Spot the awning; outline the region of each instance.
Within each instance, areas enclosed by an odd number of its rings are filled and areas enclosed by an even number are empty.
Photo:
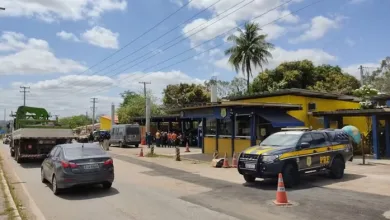
[[[277,128],[284,127],[297,127],[304,126],[304,122],[301,121],[291,116],[287,113],[286,112],[274,111],[270,112],[266,111],[268,112],[258,112],[259,117],[260,116],[272,124],[273,127],[279,127]]]

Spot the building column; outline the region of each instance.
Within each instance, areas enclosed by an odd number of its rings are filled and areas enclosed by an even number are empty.
[[[160,130],[160,122],[156,122],[157,124],[157,129]]]
[[[172,122],[168,122],[168,132],[170,132],[172,128]]]
[[[180,123],[181,127],[181,131],[183,135],[185,131],[185,121],[181,121]]]
[[[385,140],[386,145],[385,156],[388,158],[390,158],[390,119],[386,119],[385,122]]]
[[[330,120],[329,116],[323,116],[324,123],[324,127],[325,129],[330,128]]]
[[[202,118],[202,136],[200,142],[201,140],[202,146],[202,153],[204,153],[204,145],[205,147],[204,140],[206,128],[206,118]]]
[[[234,154],[235,150],[234,144],[235,140],[235,115],[233,115],[235,114],[231,115],[230,120],[231,118],[231,131],[232,129],[231,141],[232,155]]]
[[[373,144],[374,156],[375,159],[379,159],[380,157],[379,152],[380,154],[379,149],[378,132],[378,122],[377,117],[378,116],[374,115],[372,117],[372,140]]]
[[[218,142],[220,130],[220,119],[216,119],[216,133],[215,137],[216,145],[215,149],[218,153],[219,149]]]
[[[252,113],[251,112],[250,125],[250,133],[251,139],[250,137],[251,142],[251,146],[257,145],[256,144],[256,114]]]
[[[337,128],[340,129],[343,127],[343,117],[342,116],[338,118],[337,121]]]

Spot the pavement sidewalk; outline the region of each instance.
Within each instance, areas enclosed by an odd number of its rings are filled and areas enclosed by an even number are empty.
[[[1,174],[0,177],[0,220],[13,219],[12,217],[13,213],[13,209],[9,207],[9,203],[5,192],[5,187],[8,187],[3,185],[3,174]],[[0,172],[2,172],[1,169]]]

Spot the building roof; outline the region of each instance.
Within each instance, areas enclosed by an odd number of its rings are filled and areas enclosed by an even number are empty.
[[[312,112],[313,116],[363,116],[382,115],[390,115],[390,108],[380,108],[376,109],[348,109],[332,111],[326,111]]]
[[[390,100],[390,95],[386,94],[379,94],[377,95],[372,97],[371,99],[377,101],[383,101],[381,100],[385,101]]]
[[[208,103],[204,103],[190,106],[186,106],[182,108],[176,110],[192,110],[208,108],[219,107],[253,107],[272,108],[280,108],[288,110],[301,110],[302,106],[298,104],[278,103],[262,103],[258,102],[254,103],[241,102],[237,101],[229,101],[227,102]]]
[[[358,102],[361,100],[358,98],[353,96],[343,95],[332,93],[328,93],[309,90],[303,89],[294,88],[290,89],[284,89],[272,92],[266,92],[249,95],[240,96],[232,97],[228,98],[232,101],[259,98],[272,97],[286,95],[295,95],[300,96],[311,97],[327,99],[334,99],[338,100],[351,101]]]
[[[100,117],[107,119],[111,121],[111,116],[105,115],[104,115]],[[115,115],[115,123],[118,123],[118,117],[119,116]]]

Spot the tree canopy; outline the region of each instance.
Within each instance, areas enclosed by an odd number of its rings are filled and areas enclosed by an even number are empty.
[[[216,84],[217,86],[217,94],[219,98],[223,98],[233,96],[238,96],[246,94],[246,81],[244,78],[238,77],[234,77],[232,81],[228,81],[216,80],[213,79],[205,82],[205,86],[210,93],[212,84]]]
[[[194,103],[198,103],[209,102],[210,100],[210,95],[205,86],[197,84],[193,84],[179,83],[181,84],[169,85],[164,89],[163,94],[164,94],[163,99],[163,104],[168,108],[184,106],[184,105]]]
[[[390,57],[386,57],[385,59],[381,61],[380,66],[380,67],[371,72],[367,71],[364,75],[363,77],[363,81],[365,85],[371,85],[376,89],[383,93],[390,94]]]
[[[225,51],[225,55],[230,55],[228,62],[235,68],[236,72],[240,71],[245,75],[246,73],[247,83],[247,91],[250,92],[250,77],[252,77],[252,69],[258,67],[262,69],[264,64],[268,63],[268,58],[272,58],[272,55],[269,50],[273,48],[272,44],[266,41],[267,35],[258,34],[261,30],[257,23],[245,23],[244,29],[238,28],[238,36],[234,34],[230,35],[227,39],[228,41],[233,43],[233,46]]]
[[[92,119],[88,117],[85,115],[79,115],[75,116],[65,117],[59,119],[59,123],[64,126],[69,127],[73,129],[77,127],[83,126],[87,125],[92,124]]]
[[[130,91],[126,91],[120,94],[123,99],[123,101],[120,105],[120,106],[117,110],[117,112],[119,123],[128,123],[132,121],[132,118],[137,117],[144,117],[145,115],[145,98],[143,94],[138,93]],[[151,99],[151,114],[154,115],[160,115],[164,113],[162,109],[157,105],[154,97],[150,94],[147,95],[152,98]]]
[[[329,92],[341,94],[352,94],[352,92],[360,87],[360,82],[354,77],[348,74],[342,72],[341,68],[337,66],[325,65],[315,66],[310,60],[304,60],[300,61],[286,62],[280,64],[279,66],[272,70],[266,70],[258,75],[253,81],[251,88],[253,92],[274,91],[280,89],[299,88],[325,92]]]

